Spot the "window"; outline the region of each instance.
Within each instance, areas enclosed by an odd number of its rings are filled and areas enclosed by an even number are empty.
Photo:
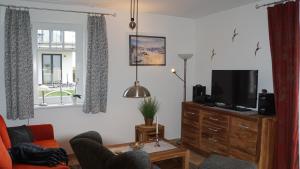
[[[37,39],[37,43],[38,41],[39,48],[49,48],[49,41],[50,37],[49,30],[38,30]]]
[[[64,31],[60,30],[50,30],[38,29],[37,32],[37,36],[38,48],[41,49],[66,49],[73,50],[75,49],[76,39],[76,32],[74,31],[68,30]]]
[[[82,36],[82,31],[78,25],[56,24],[36,24],[34,27],[34,35],[33,42],[37,42],[33,49],[36,49],[36,53],[34,53],[35,59],[34,58],[36,68],[34,72],[35,86],[34,85],[35,93],[35,104],[37,105],[42,102],[42,93],[39,88],[43,85],[48,87],[48,91],[44,92],[45,98],[45,102],[48,104],[67,104],[72,103],[72,97],[74,94],[78,94],[82,95],[82,64],[83,43]],[[76,40],[81,37],[81,41]]]
[[[64,48],[67,49],[74,49],[75,47],[76,37],[75,39],[76,35],[75,37],[75,32],[71,31],[64,31]]]
[[[53,30],[52,33],[51,47],[54,48],[63,48],[63,43],[62,38],[63,34],[62,36],[62,31],[57,30]]]
[[[50,85],[59,84],[61,79],[62,79],[62,55],[60,54],[42,54],[42,83],[45,84]]]

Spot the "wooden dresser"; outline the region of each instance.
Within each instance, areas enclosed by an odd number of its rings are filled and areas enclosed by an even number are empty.
[[[245,115],[245,113],[231,110],[214,107],[210,107],[191,102],[186,102],[182,104],[182,127],[181,136],[183,145],[200,153],[206,156],[213,153],[229,156],[253,162],[257,164],[258,169],[272,169],[272,161],[273,149],[275,117],[273,116],[249,115]]]

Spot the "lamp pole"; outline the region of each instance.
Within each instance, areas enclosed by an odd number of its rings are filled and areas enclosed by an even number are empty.
[[[186,69],[187,64],[187,60],[185,57],[184,62],[184,102],[186,102],[186,77],[187,67]]]
[[[179,76],[174,68],[172,68],[171,72],[175,75],[182,81],[183,81],[184,85],[184,94],[183,92],[184,96],[183,101],[186,102],[186,84],[187,76],[186,78],[187,70],[187,60],[191,58],[194,55],[192,54],[178,54],[179,57],[184,60],[184,77],[182,78]]]

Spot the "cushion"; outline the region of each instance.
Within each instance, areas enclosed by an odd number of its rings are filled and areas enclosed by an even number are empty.
[[[235,159],[233,158],[216,155],[212,155],[208,158],[201,164],[200,169],[256,169],[256,166],[253,164],[249,162],[243,160]]]
[[[6,147],[5,146],[1,139],[0,140],[0,169],[12,169],[12,161]]]
[[[33,137],[30,129],[24,125],[23,126],[13,127],[11,127],[7,128],[8,133],[10,138],[11,144],[13,146],[14,146],[20,143],[29,143],[33,142]]]
[[[54,138],[54,133],[53,126],[50,124],[42,124],[38,125],[31,125],[27,126],[31,131],[34,137],[34,141],[43,140],[55,139]]]
[[[7,149],[11,148],[11,144],[10,139],[8,134],[6,125],[4,120],[2,116],[0,114],[0,135],[2,139],[3,143]]]

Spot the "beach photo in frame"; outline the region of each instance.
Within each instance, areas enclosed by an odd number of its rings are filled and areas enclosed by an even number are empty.
[[[129,35],[129,60],[130,66],[135,66],[136,64],[136,45],[137,47],[138,45],[138,49],[137,64],[140,66],[165,66],[166,64],[166,37],[151,36],[147,36],[139,35],[138,36],[134,35]],[[136,38],[137,36],[137,40],[136,42]],[[136,44],[137,41],[137,45]]]

